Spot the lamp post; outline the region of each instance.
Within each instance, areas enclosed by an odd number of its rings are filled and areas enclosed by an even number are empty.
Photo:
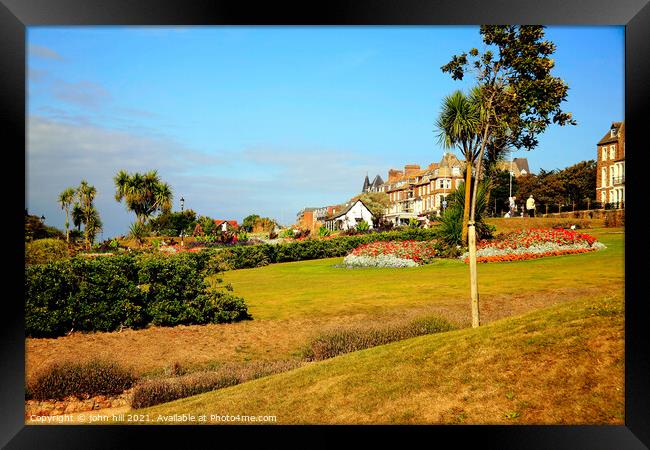
[[[181,247],[185,246],[184,245],[184,229],[181,229]],[[181,212],[183,212],[185,199],[181,196],[180,200],[181,208]]]
[[[511,155],[511,164],[509,174],[509,197],[512,197],[512,183],[513,167],[512,169],[513,163],[513,159]]]

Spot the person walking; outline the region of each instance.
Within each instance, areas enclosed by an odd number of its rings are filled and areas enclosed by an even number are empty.
[[[526,203],[526,208],[528,212],[528,216],[531,217],[535,217],[535,201],[532,194],[531,194],[527,200]]]
[[[515,216],[514,215],[516,209],[516,205],[515,200],[516,202],[516,198],[515,196],[511,196],[510,198],[509,196],[509,217]]]

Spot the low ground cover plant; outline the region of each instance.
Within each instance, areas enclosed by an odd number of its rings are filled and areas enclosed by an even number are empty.
[[[407,321],[403,321],[385,325],[374,325],[368,326],[339,328],[326,331],[312,339],[303,351],[303,357],[308,360],[317,361],[334,357],[343,354],[418,336],[454,330],[457,327],[445,319],[438,316],[426,316]]]
[[[433,241],[396,241],[392,242],[378,241],[358,246],[353,250],[344,258],[343,265],[347,267],[413,267],[431,262],[437,253],[436,243]]]
[[[147,380],[135,386],[131,402],[131,406],[136,409],[147,407],[238,384],[247,381],[297,368],[303,363],[298,360],[288,360],[286,361],[273,361],[269,362],[261,361],[245,364],[227,364],[216,370],[196,372],[180,376],[161,379]]]
[[[545,229],[537,229],[523,230],[500,234],[493,240],[481,240],[477,245],[477,262],[492,262],[521,260],[568,254],[581,253],[598,250],[605,248],[604,244],[597,241],[595,237],[570,229],[549,228]],[[469,254],[465,253],[461,257],[466,263],[469,259]]]
[[[103,360],[91,360],[83,362],[56,363],[43,370],[31,380],[28,381],[26,388],[27,397],[39,400],[63,399],[70,396],[81,398],[99,395],[117,395],[132,387],[137,380],[136,375],[130,370],[121,366],[114,362]]]

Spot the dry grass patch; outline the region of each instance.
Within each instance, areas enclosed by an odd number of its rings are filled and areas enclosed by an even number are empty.
[[[276,415],[279,423],[429,423],[504,424],[624,424],[624,329],[623,298],[621,294],[583,297],[522,316],[501,320],[476,330],[468,329],[420,337],[345,355],[306,366],[296,370],[198,396],[143,410],[150,415],[179,413],[208,414],[213,410],[227,414]]]

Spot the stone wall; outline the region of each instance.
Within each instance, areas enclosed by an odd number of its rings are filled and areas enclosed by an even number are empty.
[[[109,408],[113,408],[130,405],[131,396],[133,389],[129,389],[119,396],[106,396],[100,395],[92,397],[82,398],[78,398],[74,396],[67,397],[62,400],[27,400],[25,403],[25,417],[31,417],[32,415],[43,416],[52,416],[97,410]]]

